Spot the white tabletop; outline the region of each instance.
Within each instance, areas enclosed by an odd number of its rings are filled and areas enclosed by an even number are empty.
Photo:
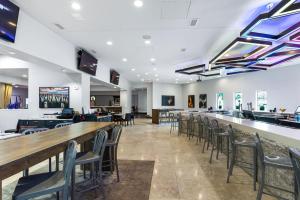
[[[286,146],[300,148],[300,129],[296,129],[287,127],[279,126],[279,125],[264,123],[266,122],[255,121],[247,119],[242,119],[223,115],[212,113],[203,113],[203,115],[207,116],[210,118],[215,118],[228,124],[230,123],[233,127],[246,132],[255,134],[256,132],[260,134],[261,137],[274,141],[278,143]]]

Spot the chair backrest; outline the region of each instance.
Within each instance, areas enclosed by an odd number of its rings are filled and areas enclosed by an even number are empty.
[[[126,113],[125,116],[125,120],[130,120],[131,118],[131,113]]]
[[[227,131],[229,134],[229,138],[232,149],[234,144],[235,139],[234,132],[231,124],[230,123],[227,127]]]
[[[216,119],[212,119],[210,123],[211,127],[211,128],[215,129],[219,129],[219,124],[217,120]]]
[[[77,150],[76,152],[77,142],[73,140],[69,142],[68,145],[65,156],[63,170],[65,182],[65,187],[68,187],[70,183],[72,173],[75,163],[76,156]]]
[[[74,123],[71,122],[68,122],[64,123],[60,123],[56,125],[55,124],[55,128],[59,128],[71,125],[72,124]]]
[[[29,135],[34,133],[41,132],[49,130],[48,128],[29,128],[31,129],[27,129],[22,132],[23,135]]]
[[[122,127],[121,125],[117,125],[113,128],[112,133],[112,139],[111,137],[112,141],[113,141],[118,145],[121,135],[122,131]]]
[[[103,131],[102,129],[98,131],[95,138],[94,143],[93,152],[96,154],[101,156],[102,157],[104,152],[107,141],[108,134],[104,129]]]
[[[203,121],[205,126],[209,127],[210,125],[210,123],[208,117],[204,117],[204,120]]]
[[[298,149],[293,148],[289,148],[289,153],[293,166],[295,177],[295,200],[300,200],[300,150]]]
[[[91,121],[89,122],[97,121],[97,116],[94,114],[86,114],[85,117],[85,121]]]
[[[264,165],[264,158],[265,158],[263,149],[260,137],[258,133],[256,133],[255,141],[256,143],[257,150],[258,160],[258,164],[260,165]]]
[[[201,115],[198,115],[196,118],[197,122],[199,123],[203,123],[203,120]]]

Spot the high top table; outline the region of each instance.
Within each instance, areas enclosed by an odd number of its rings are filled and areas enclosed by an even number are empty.
[[[91,139],[95,136],[97,130],[102,129],[107,129],[114,124],[111,122],[83,122],[75,124],[69,126],[55,129],[35,134],[23,136],[2,141],[0,141],[0,200],[2,199],[2,180],[7,178],[41,162],[62,152],[66,149],[69,141],[74,140],[79,144],[81,144]]]

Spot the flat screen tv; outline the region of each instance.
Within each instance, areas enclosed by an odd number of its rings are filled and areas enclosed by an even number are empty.
[[[85,50],[82,50],[78,51],[78,69],[89,74],[94,76],[96,75],[97,67],[98,60],[86,51]]]
[[[14,4],[8,0],[0,0],[0,38],[10,42],[14,42],[15,40],[16,31],[17,27],[19,12],[19,7]]]
[[[117,85],[119,84],[119,81],[120,75],[117,71],[113,70],[110,70],[110,83]]]
[[[40,87],[39,90],[39,107],[42,108],[69,108],[69,87]]]

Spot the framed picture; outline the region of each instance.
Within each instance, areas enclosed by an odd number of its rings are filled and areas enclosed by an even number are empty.
[[[200,94],[199,97],[199,108],[206,109],[207,107],[207,94]]]
[[[189,95],[188,98],[188,108],[194,108],[195,106],[195,95]]]
[[[69,87],[40,87],[39,90],[39,107],[42,108],[69,108]]]
[[[162,106],[175,106],[175,96],[170,96],[162,95]]]

